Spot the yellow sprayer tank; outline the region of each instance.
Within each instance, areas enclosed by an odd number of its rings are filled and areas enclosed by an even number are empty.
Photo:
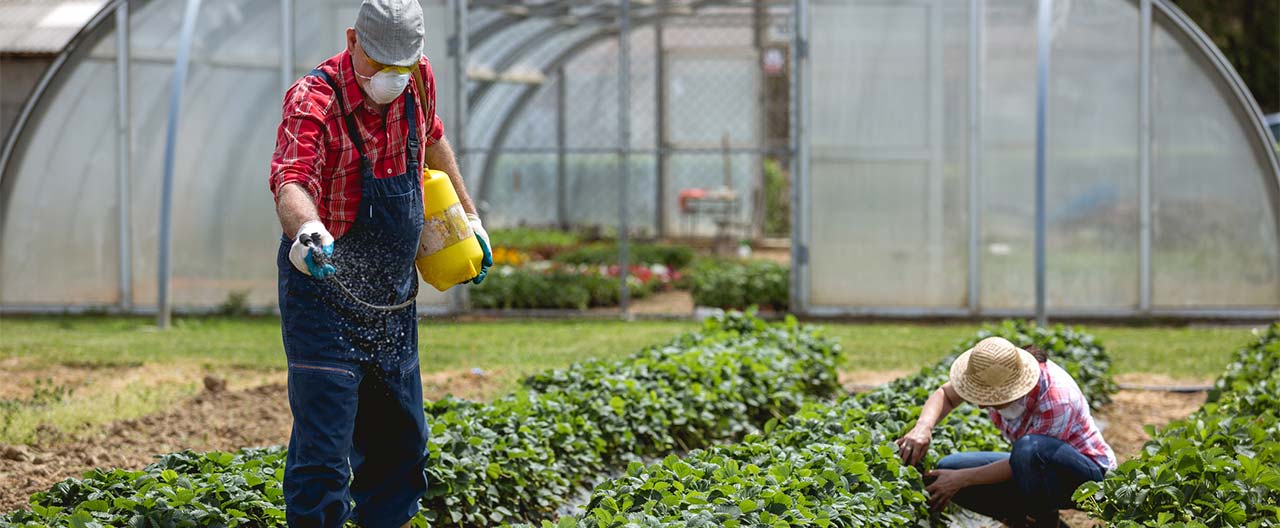
[[[436,170],[426,170],[423,179],[423,193],[425,222],[421,234],[416,261],[416,266],[422,279],[440,291],[444,291],[455,285],[472,280],[480,273],[484,253],[469,224],[456,192],[447,173]]]

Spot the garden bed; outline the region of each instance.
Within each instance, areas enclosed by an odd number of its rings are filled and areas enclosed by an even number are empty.
[[[1067,328],[1044,329],[1011,322],[982,331],[974,338],[958,345],[952,354],[932,367],[867,393],[847,397],[833,403],[812,403],[788,418],[771,423],[761,435],[749,435],[743,443],[696,450],[681,458],[668,457],[656,465],[631,464],[626,475],[598,486],[585,513],[576,519],[578,526],[616,526],[635,523],[647,526],[899,526],[927,524],[938,519],[929,513],[920,472],[936,463],[940,453],[970,450],[997,450],[1005,443],[980,409],[966,405],[952,412],[935,431],[932,447],[921,468],[906,466],[899,461],[893,442],[913,424],[926,397],[946,380],[951,360],[984,336],[1001,335],[1016,343],[1037,345],[1074,377],[1094,407],[1105,405],[1116,388],[1110,377],[1110,358],[1093,337]]]
[[[202,395],[199,399],[150,417],[113,424],[91,441],[52,441],[35,446],[28,450],[35,460],[19,461],[0,460],[0,512],[14,508],[28,493],[50,489],[51,484],[67,477],[78,476],[90,466],[80,454],[86,452],[94,456],[98,465],[136,471],[152,459],[150,453],[165,452],[180,447],[229,450],[248,445],[270,445],[287,441],[287,402],[283,385],[271,385],[249,391],[233,391]],[[1128,441],[1117,436],[1112,441],[1123,460],[1130,451],[1124,444],[1137,445],[1144,441],[1141,425],[1148,422],[1160,424],[1177,412],[1161,407],[1149,392],[1121,392],[1112,406],[1103,409],[1097,416],[1107,423],[1109,437],[1120,429],[1136,431]],[[475,380],[462,370],[424,374],[424,379],[434,375],[435,387],[425,383],[428,400],[438,395],[452,382],[454,392],[476,389],[471,393],[483,398],[492,388],[469,386]],[[841,381],[874,385],[895,377],[896,373],[859,374],[853,371],[841,374]],[[238,430],[224,426],[202,429],[202,423],[221,423],[232,411],[235,421],[251,425]],[[852,339],[862,333],[848,334],[856,325],[839,329],[861,348],[868,346],[865,340]],[[275,416],[277,427],[256,421],[254,416]],[[593,473],[593,478],[608,477],[618,466]],[[1189,403],[1179,403],[1185,407],[1196,406],[1195,395]],[[902,329],[914,335],[925,329]],[[878,340],[892,337],[875,331]],[[571,495],[564,504],[574,501],[580,495]],[[643,455],[638,460],[647,461],[651,455]],[[685,449],[677,445],[674,451],[680,453]],[[860,363],[845,366],[856,369]]]
[[[806,398],[831,394],[836,388],[837,347],[793,323],[771,326],[748,316],[733,314],[707,323],[703,331],[686,335],[660,347],[652,347],[620,362],[590,362],[528,379],[521,391],[487,405],[447,399],[428,404],[428,424],[432,431],[431,493],[424,500],[424,515],[438,523],[483,526],[507,520],[534,520],[553,516],[557,507],[606,471],[627,461],[734,439],[798,408]],[[139,472],[119,470],[88,473],[83,480],[66,481],[32,498],[33,513],[17,513],[7,521],[32,526],[96,520],[111,525],[145,519],[156,522],[279,524],[281,509],[278,451],[251,451],[238,454],[176,454]]]

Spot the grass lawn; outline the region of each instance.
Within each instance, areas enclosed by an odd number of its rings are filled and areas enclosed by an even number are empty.
[[[1241,326],[1141,327],[1081,325],[1082,329],[1096,336],[1113,357],[1113,374],[1157,374],[1179,379],[1212,380],[1222,373],[1233,353],[1253,339],[1250,328]],[[915,325],[895,324],[825,324],[827,334],[839,339],[843,346],[846,360],[842,368],[846,370],[913,370],[930,365],[960,341],[971,336],[980,325],[967,324]]]
[[[234,387],[283,380],[284,359],[277,318],[178,318],[170,331],[156,331],[149,318],[85,317],[6,317],[0,321],[0,375],[8,381],[0,386],[0,443],[30,441],[38,424],[48,423],[68,432],[161,409],[199,391],[204,374],[224,376]],[[594,357],[619,357],[697,327],[696,323],[673,321],[532,321],[458,322],[447,320],[426,320],[419,329],[423,373],[450,372],[478,367],[492,373],[498,393],[509,391],[524,375]],[[1114,355],[1116,373],[1154,373],[1182,379],[1212,379],[1222,371],[1232,352],[1250,341],[1250,330],[1244,327],[1146,328],[1087,326]],[[975,332],[976,324],[919,325],[900,323],[823,324],[828,334],[842,342],[846,356],[844,370],[888,371],[913,370],[934,362],[957,342]]]
[[[0,360],[18,358],[41,365],[70,364],[89,366],[129,366],[143,363],[191,361],[211,366],[269,369],[286,368],[278,318],[178,318],[170,331],[160,332],[149,318],[88,317],[36,318],[6,318],[0,322]],[[419,337],[423,372],[475,367],[489,368],[501,366],[524,374],[567,364],[590,357],[623,355],[697,327],[694,323],[665,322],[577,321],[507,321],[468,323],[428,320],[420,324]]]

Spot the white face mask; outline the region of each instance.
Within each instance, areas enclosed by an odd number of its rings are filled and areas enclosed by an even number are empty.
[[[1025,396],[1002,408],[996,410],[1005,421],[1016,421],[1026,410]]]
[[[361,85],[372,100],[378,104],[388,104],[396,99],[406,89],[411,73],[397,73],[390,69],[385,69],[376,73],[371,77],[366,77],[356,73],[357,78],[362,81]]]

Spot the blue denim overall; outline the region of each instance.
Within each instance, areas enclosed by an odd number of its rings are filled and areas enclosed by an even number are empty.
[[[284,239],[277,258],[283,341],[288,363],[288,395],[294,419],[283,484],[289,527],[340,527],[351,518],[365,528],[398,527],[412,518],[426,489],[427,438],[417,351],[416,305],[392,312],[378,312],[356,305],[328,280],[318,280],[295,269],[288,258],[292,240]],[[419,149],[414,96],[405,96],[405,119],[408,125],[406,173],[386,178],[376,179],[351,115],[344,112],[346,130],[360,156],[362,180],[359,213],[350,230],[335,242],[332,258],[339,278],[357,297],[373,303],[397,304],[417,294],[417,279],[414,262],[424,218],[418,157]],[[317,69],[310,74],[323,78],[333,88],[341,111],[345,108],[339,89],[329,75]]]

